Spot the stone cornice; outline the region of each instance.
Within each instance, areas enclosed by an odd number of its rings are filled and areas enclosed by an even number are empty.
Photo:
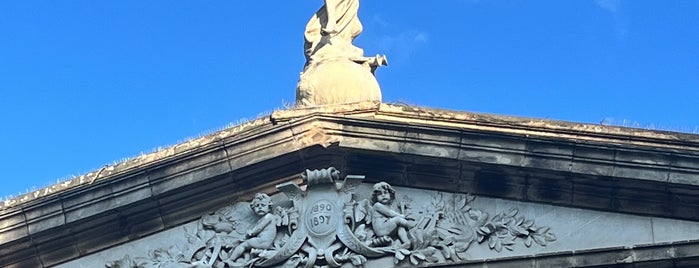
[[[532,138],[551,139],[566,139],[580,143],[595,143],[613,145],[620,147],[630,146],[647,150],[659,150],[660,155],[670,150],[674,153],[695,155],[699,153],[699,135],[662,131],[649,130],[593,124],[575,123],[560,121],[453,111],[401,105],[396,105],[374,102],[364,102],[351,104],[322,106],[292,110],[284,110],[276,111],[270,116],[225,129],[211,134],[143,155],[81,175],[69,180],[0,202],[0,211],[73,188],[87,185],[135,170],[141,169],[178,156],[188,151],[201,149],[221,139],[253,132],[259,127],[317,116],[363,117],[403,124],[459,129],[463,131],[486,132],[505,135],[521,135]]]

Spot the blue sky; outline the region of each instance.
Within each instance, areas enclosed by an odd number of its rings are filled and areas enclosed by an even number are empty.
[[[302,34],[307,21],[323,1],[213,1],[130,1],[37,1],[0,1],[0,140],[1,152],[0,198],[42,187],[163,146],[168,146],[245,119],[252,119],[293,102],[296,83],[304,62]],[[606,122],[699,133],[699,24],[697,20],[699,1],[598,0],[580,1],[540,0],[481,0],[393,1],[363,0],[359,9],[365,32],[354,42],[368,55],[387,54],[390,65],[376,71],[385,101],[448,109],[592,123]]]

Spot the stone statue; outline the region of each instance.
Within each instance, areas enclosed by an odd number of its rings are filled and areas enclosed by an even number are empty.
[[[246,232],[246,240],[236,246],[229,256],[227,263],[231,263],[240,257],[245,252],[252,249],[271,249],[275,238],[277,234],[276,223],[276,219],[272,213],[273,205],[271,199],[267,194],[261,193],[257,193],[251,203],[250,206],[254,213],[260,218],[253,227]]]
[[[297,87],[297,106],[307,106],[364,101],[381,101],[381,95],[380,88],[374,76],[374,71],[378,66],[387,65],[386,56],[364,57],[362,49],[355,46],[351,42],[362,32],[362,25],[358,17],[359,0],[324,0],[324,4],[309,21],[306,27],[304,49],[306,63]]]
[[[390,184],[384,182],[380,182],[373,185],[372,202],[373,202],[372,223],[373,230],[376,236],[380,238],[385,237],[389,237],[397,234],[398,237],[402,243],[402,248],[410,248],[410,242],[407,230],[415,226],[414,223],[409,222],[394,202],[395,198],[395,191]]]

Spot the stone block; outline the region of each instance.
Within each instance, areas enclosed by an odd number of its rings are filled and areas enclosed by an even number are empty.
[[[78,226],[74,231],[76,242],[75,244],[81,255],[84,255],[99,251],[108,247],[125,242],[129,240],[128,236],[123,235],[126,233],[125,227],[125,223],[122,219],[115,217],[105,217],[105,219],[101,219],[102,223],[96,226]]]
[[[6,265],[2,267],[9,268],[19,268],[36,267],[40,268],[46,266],[43,266],[40,260],[37,256],[33,256],[25,259],[19,260],[15,262],[11,263],[3,264]]]
[[[669,177],[669,171],[666,169],[653,169],[647,168],[640,166],[630,166],[616,165],[612,173],[612,176],[617,177],[635,179],[639,179],[655,181],[660,182],[666,182]]]
[[[26,223],[26,219],[24,213],[21,211],[15,211],[4,215],[0,223],[0,234],[2,234],[0,237],[0,245],[2,245],[9,242],[20,238],[27,235],[25,223]],[[24,230],[24,232],[16,233],[20,230]],[[15,234],[10,234],[11,231]]]
[[[152,170],[148,172],[148,176],[151,186],[152,194],[156,196],[165,192],[199,182],[207,179],[225,174],[231,172],[225,150],[219,150],[205,153],[192,157],[158,168]]]
[[[78,206],[74,206],[70,208],[65,208],[65,217],[66,223],[70,223],[87,218],[99,215],[99,214],[107,211],[111,211],[117,206],[113,197],[109,196],[104,198],[97,199],[82,205]]]
[[[479,172],[475,174],[474,183],[474,190],[473,194],[477,194],[489,196],[497,196],[505,198],[520,199],[524,199],[524,190],[526,187],[522,184],[523,178],[502,173],[488,172]]]
[[[63,212],[62,204],[59,199],[55,199],[55,200],[43,206],[34,206],[25,210],[25,214],[27,218],[27,223],[30,234],[35,234],[42,231],[61,226],[65,223],[65,218]]]
[[[670,164],[670,159],[669,155],[663,153],[655,152],[641,151],[637,151],[617,149],[615,159],[616,162],[641,164],[655,166],[666,166]]]
[[[32,241],[29,237],[25,237],[22,239],[14,240],[14,241],[4,244],[0,248],[0,264],[8,264],[19,259],[28,258],[36,254],[32,245]]]
[[[573,257],[562,255],[564,256],[549,256],[545,257],[537,258],[535,263],[537,268],[553,268],[570,267],[574,267],[576,263]]]
[[[517,166],[523,166],[525,156],[521,154],[513,152],[502,151],[492,150],[484,150],[476,148],[468,147],[462,147],[458,155],[458,159],[462,161],[475,162],[473,163],[490,164],[504,165]]]
[[[190,191],[171,193],[158,199],[163,224],[167,227],[170,227],[193,220],[208,212],[213,210],[228,202],[231,202],[233,198],[225,193],[239,193],[242,191],[234,189],[228,180],[214,180],[204,186],[190,189]]]
[[[114,202],[117,207],[123,207],[137,202],[141,202],[148,199],[152,197],[151,187],[147,184],[143,185],[140,185],[131,189],[126,190],[117,192],[114,195]]]
[[[404,176],[406,181],[406,186],[409,186],[422,189],[433,189],[452,192],[457,191],[460,181],[459,177],[460,175],[460,166],[456,163],[451,163],[447,166],[439,166],[423,162],[412,164],[407,166],[407,171]]]
[[[71,236],[64,236],[53,240],[42,243],[37,246],[37,251],[40,258],[44,266],[49,267],[53,266],[59,263],[64,262],[77,257],[80,255],[78,250],[75,246],[75,239]]]
[[[563,158],[572,158],[574,150],[574,148],[571,144],[556,142],[552,142],[536,140],[527,140],[526,145],[526,151],[531,154],[540,155],[544,155],[555,156]]]
[[[0,245],[2,245],[18,240],[26,238],[29,236],[28,229],[24,226],[16,226],[18,227],[10,228],[3,230],[0,236],[1,240],[0,241]]]
[[[515,152],[516,151],[525,151],[527,146],[524,139],[501,135],[485,135],[481,132],[464,131],[461,135],[462,139],[461,140],[462,147],[485,148],[498,149]]]
[[[564,172],[570,172],[572,168],[572,159],[564,157],[557,157],[535,156],[529,155],[524,158],[521,166],[528,168],[533,168]]]
[[[653,241],[656,243],[668,243],[674,241],[681,241],[693,239],[696,239],[699,234],[699,223],[690,221],[660,218],[654,217],[650,219],[653,223]]]
[[[412,142],[428,144],[436,144],[453,147],[459,147],[462,140],[462,132],[452,130],[444,129],[426,128],[414,127],[405,132],[405,140]]]
[[[682,243],[680,242],[673,245],[674,253],[674,257],[678,259],[693,257],[696,258],[697,256],[697,252],[699,252],[699,244],[695,243]]]
[[[223,171],[229,170],[227,162],[220,162],[215,165],[199,169],[189,170],[187,172],[164,178],[157,180],[153,180],[151,183],[151,189],[154,196],[162,195],[164,193],[178,189],[190,187],[195,184],[204,183],[211,180],[211,178],[224,174]]]
[[[148,175],[145,171],[143,172],[139,172],[128,176],[118,180],[114,180],[110,181],[111,183],[112,193],[117,194],[121,192],[147,187],[149,183]]]
[[[699,267],[699,259],[680,259],[682,260],[677,260],[673,263],[676,265],[672,268],[677,267]]]
[[[233,171],[249,167],[263,162],[268,160],[282,156],[286,154],[298,155],[302,149],[314,146],[314,144],[303,145],[294,143],[292,138],[290,136],[287,141],[279,142],[275,140],[270,141],[270,144],[260,144],[257,146],[253,146],[249,144],[244,144],[240,146],[230,146],[226,148],[228,157],[229,170]]]
[[[120,214],[125,222],[125,229],[128,233],[129,238],[133,240],[134,239],[140,238],[164,229],[164,225],[161,218],[160,211],[157,205],[157,202],[151,200],[147,202],[142,202],[138,204],[130,206],[127,208],[120,210]]]
[[[94,185],[91,187],[86,187],[78,191],[73,192],[62,197],[63,207],[66,210],[70,210],[75,209],[79,207],[85,206],[87,204],[98,203],[101,201],[111,198],[113,192],[110,184],[101,182],[99,185]]]
[[[590,161],[579,159],[573,158],[570,171],[574,173],[579,173],[588,175],[605,176],[611,176],[614,169],[614,165],[610,162]]]
[[[607,147],[597,146],[587,146],[580,144],[575,146],[573,153],[573,158],[576,159],[587,160],[591,161],[612,162],[615,156],[615,150]]]
[[[670,216],[681,219],[684,219],[699,220],[699,205],[696,203],[691,204],[685,203],[682,204],[678,204],[674,206],[672,210],[665,212],[670,214]]]
[[[344,136],[339,143],[340,147],[347,148],[359,149],[376,151],[380,151],[390,153],[399,153],[402,151],[403,141],[403,135],[401,138],[390,136],[384,137],[370,138],[366,137]]]
[[[615,195],[613,196],[614,202],[620,211],[643,214],[647,214],[651,213],[656,215],[671,210],[673,206],[669,206],[666,201],[668,200],[669,194],[664,191],[659,191],[643,190],[624,188],[615,189]]]
[[[626,250],[610,250],[602,252],[585,252],[575,255],[575,266],[585,267],[614,264],[620,264],[629,263],[633,261],[633,252]]]
[[[575,183],[574,186],[575,191],[573,194],[573,199],[572,204],[576,206],[588,207],[595,208],[605,208],[612,209],[611,205],[612,189],[608,188],[604,188],[592,185],[587,184]]]
[[[400,144],[400,149],[402,153],[416,155],[434,157],[440,157],[448,159],[457,159],[459,152],[459,147],[451,145],[448,145],[431,143],[413,142],[408,141]]]
[[[573,199],[573,182],[564,177],[556,178],[552,177],[548,178],[544,177],[536,177],[532,176],[527,179],[528,186],[526,199],[530,201],[561,204],[570,204]]]
[[[682,172],[682,171],[671,170],[669,173],[669,177],[668,181],[671,183],[682,184],[690,185],[699,186],[699,173]]]
[[[699,156],[693,155],[678,155],[676,154],[671,156],[671,160],[670,165],[673,167],[682,168],[690,170],[695,170],[693,171],[699,170]]]
[[[674,262],[671,260],[662,260],[660,261],[654,261],[640,262],[636,262],[630,267],[637,268],[668,268],[681,267],[685,267],[683,266],[674,266]]]
[[[496,260],[498,261],[484,263],[483,267],[488,268],[510,268],[514,267],[521,268],[536,268],[538,267],[535,260],[533,259],[521,259],[513,258],[510,260]]]

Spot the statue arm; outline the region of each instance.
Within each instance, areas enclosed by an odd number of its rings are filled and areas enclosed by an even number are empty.
[[[387,217],[391,217],[390,218],[398,216],[404,217],[400,214],[393,210],[389,207],[383,204],[379,203],[375,203],[374,208],[376,211]]]
[[[273,219],[273,215],[271,214],[267,214],[261,218],[256,224],[253,228],[248,231],[248,235],[252,237],[256,236],[270,224],[271,224]]]

